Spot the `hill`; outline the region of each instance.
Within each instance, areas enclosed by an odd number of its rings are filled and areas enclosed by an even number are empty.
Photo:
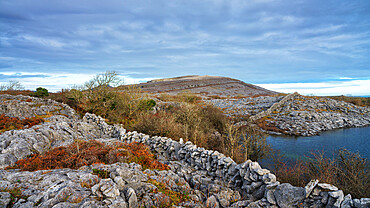
[[[272,95],[277,94],[277,92],[271,91],[255,85],[246,83],[242,81],[235,79],[225,77],[215,76],[203,76],[189,75],[191,76],[186,76],[171,78],[153,80],[145,83],[137,84],[136,86],[140,87],[143,92],[154,93],[160,93],[177,94],[185,91],[206,96],[234,97],[252,96],[265,95]]]

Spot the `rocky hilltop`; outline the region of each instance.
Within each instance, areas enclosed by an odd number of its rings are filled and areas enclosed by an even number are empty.
[[[225,113],[231,116],[245,115],[250,116],[250,121],[257,122],[259,126],[271,133],[273,133],[302,136],[311,136],[319,134],[320,132],[339,128],[361,127],[370,125],[370,111],[369,107],[361,107],[343,101],[339,101],[324,97],[310,97],[299,95],[297,92],[286,96],[264,96],[253,98],[252,97],[239,99],[216,99],[205,101],[223,109]]]
[[[344,196],[343,192],[334,186],[313,180],[303,188],[284,183],[280,184],[269,170],[261,168],[257,162],[247,161],[238,165],[231,159],[216,151],[207,150],[196,146],[189,142],[176,141],[165,137],[150,136],[135,132],[128,132],[119,125],[108,125],[101,117],[87,113],[81,120],[69,106],[49,100],[20,96],[0,95],[1,102],[0,113],[12,116],[21,116],[23,112],[35,115],[44,116],[45,122],[27,129],[5,131],[0,136],[0,193],[0,207],[142,207],[326,207],[370,207],[370,198],[352,199],[350,194]],[[17,160],[25,158],[32,154],[45,152],[55,147],[67,145],[76,140],[94,140],[109,144],[119,141],[130,143],[136,142],[148,145],[160,161],[168,165],[171,169],[162,171],[146,169],[135,163],[94,164],[74,169],[41,170],[33,172],[3,168],[13,165]],[[183,194],[185,199],[175,205],[168,204],[174,194]],[[94,170],[110,173],[104,178],[94,174]]]
[[[142,91],[150,93],[160,93],[177,94],[186,91],[207,96],[233,97],[238,96],[270,95],[277,94],[276,92],[268,90],[258,86],[242,82],[242,81],[225,77],[213,76],[182,76],[184,77],[179,77],[163,79],[153,80],[146,83],[142,83],[137,85]]]

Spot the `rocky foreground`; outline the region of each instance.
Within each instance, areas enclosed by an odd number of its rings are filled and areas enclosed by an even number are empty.
[[[241,164],[237,164],[231,159],[216,151],[205,150],[194,145],[190,142],[183,143],[164,137],[151,137],[147,135],[135,132],[128,132],[119,125],[109,125],[101,118],[92,114],[86,114],[81,120],[69,106],[52,101],[22,96],[0,95],[0,113],[9,116],[43,116],[46,122],[28,129],[5,131],[0,136],[0,193],[0,207],[370,207],[370,198],[352,199],[350,194],[344,196],[343,192],[334,186],[313,180],[303,188],[284,183],[280,184],[269,170],[261,168],[257,162],[247,161]],[[135,163],[96,164],[89,166],[84,166],[76,170],[68,169],[42,170],[33,172],[21,171],[17,169],[7,170],[2,168],[14,165],[17,160],[25,158],[31,154],[45,152],[55,147],[71,144],[77,139],[84,140],[96,139],[108,144],[118,141],[143,143],[149,146],[161,162],[169,165],[170,169],[161,171],[146,169]],[[94,174],[94,170],[102,171],[109,174],[104,178]],[[176,202],[174,195],[183,200]]]
[[[319,134],[320,132],[339,128],[364,127],[370,125],[370,108],[357,106],[343,101],[339,101],[323,97],[307,97],[294,93],[286,96],[264,96],[252,98],[253,97],[238,99],[216,99],[205,101],[224,110],[225,113],[230,116],[250,116],[250,120],[259,123],[261,127],[270,133],[274,133],[301,136],[311,136]]]

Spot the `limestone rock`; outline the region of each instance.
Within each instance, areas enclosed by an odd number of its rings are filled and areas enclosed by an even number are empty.
[[[218,208],[220,207],[218,202],[215,196],[212,196],[208,198],[206,202],[206,207],[209,208]]]
[[[128,207],[131,208],[137,208],[138,206],[138,202],[136,194],[134,190],[135,189],[129,188],[126,190],[125,197],[126,195],[126,199],[128,202]]]
[[[99,184],[94,185],[91,189],[93,193],[97,195],[98,197],[102,197],[115,198],[120,195],[120,194],[119,190],[114,182],[110,178],[108,179],[101,179]]]
[[[7,207],[11,200],[11,196],[10,193],[6,192],[0,192],[0,207]]]
[[[308,197],[311,193],[318,183],[319,182],[316,178],[315,180],[311,180],[305,187],[305,191],[306,193],[305,197],[308,198]]]
[[[277,186],[275,192],[274,190],[274,195],[278,206],[283,208],[294,207],[292,206],[297,206],[299,202],[303,201],[305,197],[305,190],[304,188],[296,187],[286,183],[280,184],[282,185]]]

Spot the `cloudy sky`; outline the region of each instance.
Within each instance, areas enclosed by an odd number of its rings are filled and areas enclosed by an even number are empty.
[[[109,70],[115,70],[125,79],[126,83],[141,82],[153,79],[186,75],[217,75],[235,78],[270,89],[282,92],[292,92],[297,91],[303,94],[328,95],[335,94],[370,95],[370,0],[297,0],[293,1],[279,0],[157,0],[150,1],[138,0],[9,0],[0,0],[0,82],[17,80],[30,89],[42,86],[54,91],[87,81],[95,74]]]

